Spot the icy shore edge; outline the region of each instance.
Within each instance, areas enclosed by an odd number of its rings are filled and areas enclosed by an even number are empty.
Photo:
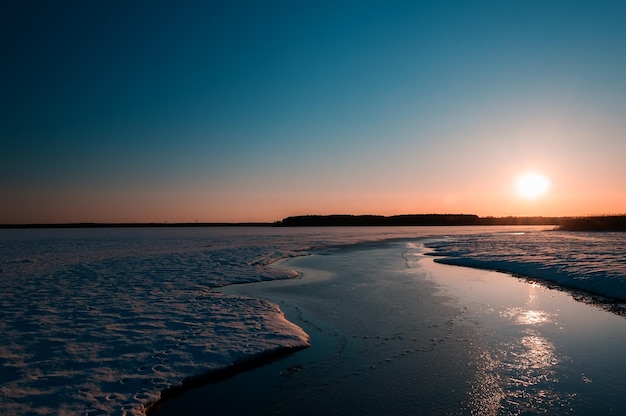
[[[227,379],[240,373],[258,368],[271,363],[283,357],[287,356],[310,346],[308,339],[305,345],[298,345],[281,347],[261,352],[261,353],[239,359],[225,367],[208,371],[203,374],[190,376],[184,379],[180,385],[172,386],[161,392],[159,399],[149,404],[145,407],[145,412],[146,416],[154,416],[158,411],[162,403],[180,395],[190,390]]]
[[[595,291],[593,287],[586,287],[577,284],[571,280],[545,277],[540,273],[533,274],[528,272],[520,271],[519,268],[501,264],[496,265],[489,262],[482,262],[477,260],[462,258],[438,257],[442,254],[434,253],[427,253],[432,256],[435,256],[434,260],[436,263],[453,266],[495,271],[507,274],[517,278],[533,282],[553,290],[558,290],[569,294],[576,300],[594,306],[599,307],[607,311],[626,318],[626,301],[620,298],[608,296],[604,293],[604,290]]]

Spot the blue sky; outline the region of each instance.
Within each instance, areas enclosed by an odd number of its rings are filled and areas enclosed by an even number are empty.
[[[1,7],[0,28],[2,67],[0,170],[0,190],[8,200],[0,210],[0,222],[151,221],[272,221],[288,215],[315,213],[377,213],[462,212],[483,215],[576,215],[623,212],[626,200],[620,184],[625,183],[626,128],[626,2],[595,1],[291,2],[104,2],[44,2],[14,1]],[[528,170],[540,171],[551,179],[551,191],[540,201],[521,201],[512,190],[515,177]]]

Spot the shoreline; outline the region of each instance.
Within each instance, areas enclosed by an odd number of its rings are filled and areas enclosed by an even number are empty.
[[[575,301],[594,307],[598,308],[621,317],[626,317],[626,301],[622,299],[608,297],[601,294],[597,293],[545,279],[513,272],[505,269],[492,268],[488,267],[471,266],[443,260],[435,254],[430,254],[433,258],[435,263],[448,266],[466,268],[494,272],[510,276],[524,282],[531,284],[535,283],[550,290],[555,290],[568,295]]]
[[[486,337],[483,345],[500,370],[506,406],[504,414],[549,414],[554,413],[574,415],[600,414],[619,415],[626,413],[626,406],[621,399],[626,391],[626,376],[621,370],[626,363],[626,353],[623,349],[626,339],[626,318],[596,303],[582,301],[569,289],[505,272],[444,264],[431,260],[424,265],[434,279],[440,281],[441,272],[452,267],[459,270],[449,274],[442,288],[464,308],[463,323],[480,327]]]
[[[467,408],[472,400],[466,381],[473,378],[471,365],[458,363],[471,363],[472,346],[467,343],[469,327],[454,327],[453,322],[461,312],[459,308],[446,304],[448,299],[437,294],[439,289],[425,278],[418,280],[410,273],[406,273],[405,242],[330,250],[330,255],[325,254],[287,259],[272,266],[298,270],[300,278],[229,286],[219,289],[223,293],[257,297],[276,303],[291,322],[299,326],[310,335],[312,346],[247,374],[239,374],[227,380],[192,391],[164,403],[157,415],[198,414],[217,408],[228,414],[245,414],[256,409],[270,409],[278,414],[316,414],[328,412],[368,412],[383,413],[382,405],[398,414],[408,414],[417,406],[435,415],[444,406],[448,413]],[[361,273],[353,274],[351,265],[338,272],[343,258],[356,255],[365,262],[390,262],[388,278],[403,280],[401,287],[374,281],[366,273],[371,266],[363,262]],[[252,405],[242,408],[233,396],[243,389]],[[406,305],[409,310],[409,319],[398,320]],[[385,387],[380,385],[381,380],[396,380]],[[416,395],[416,377],[422,380]],[[339,261],[328,266],[329,256]],[[396,299],[399,304],[389,303],[388,299]],[[352,292],[351,300],[343,295]],[[390,256],[389,246],[396,255]],[[360,296],[369,297],[370,303]],[[373,311],[376,317],[368,316]],[[257,392],[260,387],[265,393]]]
[[[184,379],[180,385],[172,386],[160,393],[160,399],[146,405],[144,412],[146,416],[152,416],[158,414],[163,403],[180,396],[191,390],[199,388],[228,379],[242,373],[251,371],[272,363],[303,349],[308,348],[306,345],[302,347],[287,347],[268,350],[253,357],[249,357],[234,362],[228,366],[201,374],[190,376]]]
[[[310,414],[366,411],[371,414],[500,414],[503,408],[514,413],[520,409],[530,414],[557,409],[586,409],[585,397],[596,406],[605,406],[603,395],[620,397],[626,389],[625,377],[615,375],[614,386],[596,380],[626,363],[621,347],[626,340],[626,321],[621,317],[574,300],[568,292],[558,291],[495,271],[439,264],[419,244],[397,242],[368,247],[336,249],[309,256],[281,260],[271,266],[298,270],[299,278],[223,287],[225,293],[262,298],[278,304],[288,319],[310,335],[312,346],[247,372],[236,374],[223,381],[187,391],[172,400],[165,400],[158,416],[174,415],[181,412],[194,416],[215,410],[234,415],[270,410],[277,414]],[[595,363],[588,358],[590,348],[613,358],[615,363]],[[611,339],[593,339],[586,334],[602,329],[596,336],[607,336],[607,321],[611,322]],[[618,405],[617,411],[607,408],[607,414],[620,414],[626,405]],[[244,390],[247,404],[236,402]],[[515,383],[521,379],[526,380],[524,386]]]

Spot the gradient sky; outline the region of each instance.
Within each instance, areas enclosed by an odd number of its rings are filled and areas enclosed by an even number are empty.
[[[274,221],[290,215],[342,213],[391,215],[409,213],[472,213],[484,216],[625,214],[626,208],[626,2],[622,1],[321,1],[75,1],[18,1],[0,5],[1,92],[0,97],[0,223],[183,221]],[[550,178],[550,190],[537,200],[523,200],[514,188],[518,176],[527,171],[537,171]]]

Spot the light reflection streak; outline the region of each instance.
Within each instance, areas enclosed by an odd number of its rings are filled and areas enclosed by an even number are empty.
[[[568,408],[569,396],[560,393],[553,386],[559,382],[554,367],[560,363],[554,345],[540,333],[540,329],[543,325],[554,323],[554,315],[542,309],[538,303],[537,290],[541,290],[539,286],[528,285],[528,297],[523,306],[512,306],[500,311],[499,316],[506,321],[513,323],[512,333],[506,336],[506,340],[500,342],[494,355],[484,350],[477,361],[481,363],[472,392],[472,400],[473,414],[489,415],[508,414],[514,415],[527,414],[540,414],[556,408]]]
[[[536,287],[531,285],[528,291],[528,299],[525,306],[519,307],[510,307],[503,310],[499,316],[521,328],[508,340],[500,345],[500,360],[501,372],[505,381],[505,397],[502,402],[502,409],[507,414],[515,415],[528,413],[533,414],[548,412],[552,409],[562,409],[569,408],[570,396],[559,391],[555,386],[559,381],[554,367],[560,362],[555,350],[555,346],[546,338],[540,332],[541,327],[547,324],[554,323],[554,315],[541,309],[537,304]]]
[[[476,372],[471,386],[469,405],[472,415],[494,415],[571,414],[580,403],[580,399],[572,388],[572,378],[566,375],[568,365],[571,361],[558,344],[554,335],[563,331],[563,318],[567,323],[568,315],[562,316],[555,296],[548,293],[546,288],[536,283],[510,283],[516,281],[492,272],[471,272],[464,270],[458,279],[448,277],[445,283],[451,287],[451,292],[462,300],[470,322],[486,323],[487,331],[481,332],[485,337],[474,345],[477,351],[472,354]]]
[[[553,322],[551,314],[545,312],[540,310],[533,310],[517,307],[509,308],[499,314],[504,318],[512,319],[517,325],[536,325],[540,324]]]
[[[471,416],[497,416],[501,407],[501,403],[506,397],[498,368],[499,362],[491,356],[489,352],[485,350],[477,350],[474,354],[474,362],[479,364],[476,373],[476,378],[472,384],[470,394]]]

